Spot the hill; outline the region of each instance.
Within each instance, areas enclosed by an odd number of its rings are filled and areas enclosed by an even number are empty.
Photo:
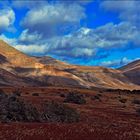
[[[119,69],[120,70],[122,71],[122,75],[123,74],[127,77],[128,77],[129,80],[134,83],[140,85],[140,77],[139,79],[140,75],[140,60],[137,60],[133,62],[128,64],[129,65],[124,66]]]
[[[12,85],[14,86],[18,84],[18,85],[25,86],[55,86],[70,87],[91,88],[96,87],[100,88],[133,89],[139,88],[138,84],[134,84],[126,74],[122,72],[124,70],[117,70],[108,68],[100,67],[93,67],[83,66],[71,65],[67,63],[57,60],[48,56],[44,57],[32,57],[25,54],[17,50],[3,41],[1,39],[0,44],[0,64],[1,68],[4,72],[3,76],[1,73],[1,81],[0,84],[3,85],[3,82],[8,85]],[[6,79],[7,81],[8,82],[4,82],[2,79]]]

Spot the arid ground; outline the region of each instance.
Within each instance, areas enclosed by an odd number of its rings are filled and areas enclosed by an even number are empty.
[[[43,108],[43,104],[47,101],[53,101],[65,104],[77,110],[78,113],[80,113],[80,118],[79,122],[71,123],[66,123],[58,122],[60,123],[46,122],[16,122],[0,123],[0,140],[140,140],[140,91],[135,91],[131,92],[126,90],[104,90],[94,89],[90,90],[84,89],[60,88],[49,87],[47,88],[35,88],[20,88],[21,93],[19,97],[17,97],[26,100],[24,101],[33,104],[40,112]],[[67,102],[63,102],[69,93],[81,94],[86,101],[84,104],[79,104]],[[16,88],[7,88],[3,87],[5,88],[0,88],[7,94],[11,94]]]

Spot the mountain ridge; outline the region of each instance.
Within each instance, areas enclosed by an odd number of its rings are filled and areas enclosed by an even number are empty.
[[[136,89],[140,86],[130,80],[128,76],[124,74],[122,70],[119,70],[102,67],[98,67],[71,65],[69,64],[55,59],[48,56],[44,57],[37,57],[29,56],[17,50],[3,41],[0,41],[0,64],[1,68],[5,71],[5,76],[8,81],[8,72],[14,76],[13,78],[13,82],[9,84],[14,86],[17,84],[17,80],[19,85],[28,86],[62,86],[75,87],[90,88],[94,87],[105,88]],[[15,78],[14,77],[17,77],[17,79]],[[9,80],[11,80],[10,77]]]
[[[118,69],[122,71],[122,75],[123,74],[127,77],[129,78],[132,83],[140,85],[140,78],[139,80],[140,74],[140,59],[135,61],[134,61]]]

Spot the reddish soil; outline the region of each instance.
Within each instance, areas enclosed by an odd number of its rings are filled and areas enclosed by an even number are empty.
[[[61,103],[64,101],[64,97],[59,96],[62,94],[67,94],[72,91],[77,93],[84,94],[87,102],[88,103],[80,105],[69,103],[64,103],[70,106],[77,109],[77,111],[81,114],[81,118],[80,122],[76,123],[67,124],[61,123],[23,123],[19,122],[13,123],[0,123],[0,140],[140,140],[140,115],[136,111],[140,106],[131,102],[135,99],[140,99],[140,94],[129,94],[123,93],[109,92],[94,90],[75,89],[65,88],[22,88],[22,93],[20,98],[22,98],[29,102],[33,104],[40,110],[42,110],[42,107],[45,101],[50,100],[54,100]],[[13,88],[2,88],[9,94],[16,89]],[[119,99],[126,99],[126,103],[122,103]],[[32,93],[39,93],[39,96],[33,96]],[[100,99],[93,99],[96,94]]]

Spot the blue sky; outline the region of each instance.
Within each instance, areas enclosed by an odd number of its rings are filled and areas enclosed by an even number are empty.
[[[112,0],[74,0],[76,1],[68,0],[10,0],[1,1],[0,2],[0,38],[4,40],[19,50],[30,55],[39,56],[51,56],[55,58],[69,63],[83,65],[89,65],[93,66],[95,65],[116,68],[126,64],[130,62],[140,58],[140,42],[139,38],[140,34],[140,16],[139,18],[140,10],[140,2],[137,0],[128,0],[123,1],[119,0],[114,1]]]

